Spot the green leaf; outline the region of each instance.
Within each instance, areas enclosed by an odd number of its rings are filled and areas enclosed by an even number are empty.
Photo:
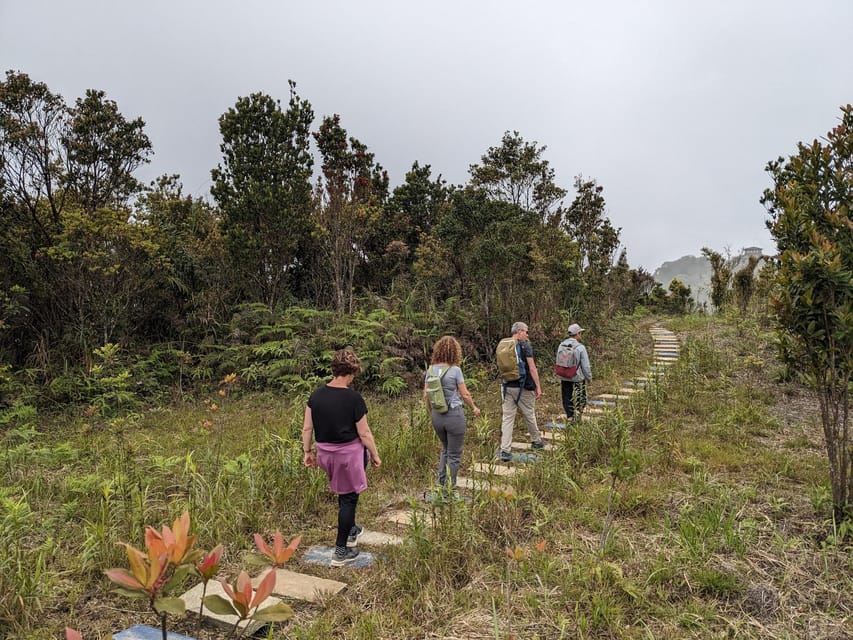
[[[269,606],[255,612],[251,619],[262,622],[279,622],[287,620],[291,618],[293,614],[292,608],[286,603],[282,602]]]
[[[209,595],[204,598],[204,606],[213,613],[219,615],[232,615],[240,617],[237,611],[229,601],[220,595]]]
[[[176,615],[184,615],[186,608],[185,602],[181,598],[175,597],[163,597],[161,598],[157,598],[154,602],[154,609],[159,613],[167,612]]]

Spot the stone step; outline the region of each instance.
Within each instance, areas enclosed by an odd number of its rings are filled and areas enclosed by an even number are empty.
[[[511,496],[514,492],[513,487],[509,485],[499,485],[492,483],[487,479],[475,479],[464,477],[457,477],[457,487],[461,489],[466,489],[478,491],[498,492]]]
[[[508,476],[514,476],[517,472],[517,468],[507,466],[502,464],[486,463],[474,463],[472,466],[472,472],[485,475]]]
[[[346,584],[339,581],[327,579],[283,569],[276,569],[276,582],[273,591],[274,595],[311,602],[317,602],[327,596],[336,594],[346,588]],[[264,572],[252,580],[253,587],[257,587],[266,572]],[[359,546],[368,532],[366,530],[359,542]]]
[[[377,547],[386,546],[394,546],[401,545],[403,541],[402,537],[378,531],[367,530],[365,529],[358,541],[358,547],[365,546]]]
[[[162,630],[146,625],[135,625],[111,635],[112,640],[162,640]],[[196,640],[195,638],[172,631],[168,631],[167,636],[167,640]]]
[[[587,407],[615,407],[617,403],[608,400],[600,399],[595,399],[601,396],[597,396],[596,398],[588,399],[587,403]]]
[[[526,451],[531,449],[531,444],[526,442],[511,442],[511,448],[515,450]],[[548,450],[553,448],[552,444],[546,441],[543,451]],[[547,437],[543,432],[543,438]]]
[[[186,610],[195,614],[199,613],[202,603],[202,592],[205,596],[218,595],[229,601],[231,600],[218,580],[209,580],[206,587],[201,582],[181,596],[186,605]],[[201,611],[204,618],[222,628],[233,628],[238,619],[237,615],[227,615],[215,614],[204,607]],[[267,623],[248,619],[240,622],[237,628],[246,630],[244,635],[250,637]],[[280,598],[271,596],[263,602],[264,607],[282,602]]]
[[[626,395],[603,393],[605,394],[600,394],[596,397],[605,400],[613,400],[617,402],[617,403],[621,400],[628,400],[630,396]],[[634,390],[628,390],[629,393],[634,393]]]
[[[310,547],[302,557],[302,561],[313,564],[330,567],[335,551],[335,546],[326,546],[319,545]],[[380,556],[371,552],[360,550],[359,555],[349,563],[343,567],[335,567],[335,569],[360,568],[371,566]]]
[[[556,430],[552,431],[542,431],[541,434],[544,441],[552,441],[564,438],[565,436],[565,430]]]
[[[629,396],[636,393],[640,392],[640,389],[627,387],[621,387],[618,391],[619,394],[625,396]]]
[[[409,509],[394,509],[381,514],[378,519],[396,526],[398,531],[407,531],[412,522],[414,513]],[[429,518],[424,518],[426,525],[429,526],[430,522]]]

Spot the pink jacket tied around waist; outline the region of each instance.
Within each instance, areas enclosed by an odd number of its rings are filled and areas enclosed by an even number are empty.
[[[365,469],[365,447],[359,438],[347,443],[316,443],[318,466],[325,471],[329,479],[330,489],[334,494],[360,493],[368,487]]]

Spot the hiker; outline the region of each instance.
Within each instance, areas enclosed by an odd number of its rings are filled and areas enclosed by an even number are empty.
[[[528,338],[528,326],[522,322],[516,322],[511,327],[512,339],[515,340],[519,363],[523,373],[517,380],[502,381],[502,419],[500,460],[505,462],[512,461],[511,447],[516,414],[520,409],[531,439],[531,448],[540,449],[545,448],[537,425],[535,410],[535,400],[542,395],[538,372],[533,357],[533,350]]]
[[[338,527],[332,566],[343,566],[353,561],[358,555],[358,541],[364,529],[356,524],[355,517],[359,494],[367,488],[366,469],[368,461],[376,468],[382,464],[367,419],[367,407],[361,395],[349,387],[356,375],[361,372],[361,364],[355,353],[347,348],[334,353],[331,365],[333,379],[315,390],[310,396],[305,410],[302,433],[304,463],[307,468],[317,466],[325,471],[329,479],[330,490],[338,496]],[[312,434],[316,445],[316,459],[312,447]]]
[[[586,348],[581,342],[583,330],[576,322],[568,327],[568,338],[566,342],[574,350],[577,373],[571,378],[561,380],[561,389],[562,403],[568,421],[579,419],[587,402],[587,382],[592,381],[592,375],[589,356]]]
[[[426,371],[423,398],[435,432],[442,445],[437,474],[438,482],[442,492],[446,491],[448,466],[450,471],[449,491],[455,490],[467,423],[463,403],[469,406],[475,417],[480,417],[480,410],[476,405],[465,383],[461,369],[462,351],[459,343],[454,337],[445,335],[436,342],[432,351],[430,366]],[[432,400],[428,388],[430,380],[438,378],[441,397]]]

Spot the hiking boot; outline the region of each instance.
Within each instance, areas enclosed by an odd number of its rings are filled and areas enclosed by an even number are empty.
[[[501,451],[499,458],[500,458],[500,461],[505,462],[510,462],[512,461],[512,457],[511,453]]]
[[[336,549],[331,562],[331,567],[340,567],[345,566],[352,562],[359,554],[359,550],[356,548],[349,548],[349,547],[342,550]]]
[[[540,450],[545,448],[545,443],[541,440],[534,442],[531,443],[531,448],[533,449]]]
[[[359,539],[360,539],[364,532],[363,526],[354,525],[349,534],[346,545],[349,548],[356,547]]]

